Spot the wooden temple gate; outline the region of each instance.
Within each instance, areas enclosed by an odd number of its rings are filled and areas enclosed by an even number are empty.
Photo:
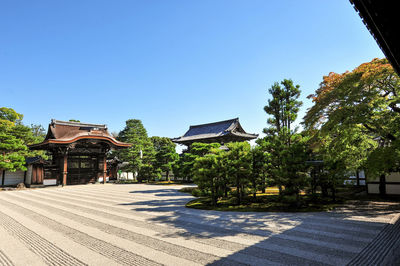
[[[52,163],[47,167],[48,171],[43,172],[35,176],[43,182],[43,178],[47,179],[56,179],[58,184],[67,185],[84,184],[97,182],[100,178],[105,184],[107,176],[107,153],[112,149],[129,148],[131,144],[120,142],[116,140],[109,134],[105,125],[61,121],[53,119],[50,125],[45,139],[42,143],[31,145],[29,149],[40,150],[46,150],[50,152],[52,159]]]

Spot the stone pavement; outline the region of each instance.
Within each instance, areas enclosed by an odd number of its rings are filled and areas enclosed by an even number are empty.
[[[254,213],[222,212],[188,209],[184,207],[185,203],[193,198],[187,194],[177,192],[183,186],[97,184],[17,191],[0,192],[0,265],[183,265],[345,265],[349,263],[354,265],[381,264],[390,250],[391,243],[399,238],[399,203],[385,203],[353,204],[332,212],[322,213]]]

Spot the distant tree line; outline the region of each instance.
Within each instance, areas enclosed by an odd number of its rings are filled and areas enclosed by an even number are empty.
[[[150,181],[160,179],[163,172],[166,174],[166,179],[168,180],[174,164],[178,158],[178,155],[175,150],[175,145],[168,137],[157,137],[159,136],[148,137],[148,134],[141,121],[137,119],[130,119],[126,121],[126,125],[124,129],[118,133],[117,140],[133,144],[130,148],[117,151],[114,152],[112,156],[116,156],[121,160],[129,164],[123,169],[137,174],[137,180],[140,182],[146,180]]]
[[[41,151],[32,151],[28,150],[27,145],[37,143],[42,141],[46,135],[44,128],[40,125],[35,125],[27,126],[22,123],[23,115],[10,108],[2,107],[0,109],[0,171],[4,170],[9,171],[26,170],[25,163],[25,158],[27,157],[40,155],[46,158],[46,154]]]
[[[301,103],[298,99],[300,95],[299,86],[286,79],[279,83],[274,83],[268,91],[269,99],[264,109],[268,117],[267,121],[268,127],[264,128],[265,137],[257,140],[257,145],[252,147],[247,143],[231,143],[227,145],[228,151],[219,149],[219,144],[204,144],[194,143],[189,152],[181,156],[181,163],[174,167],[180,175],[190,177],[197,184],[201,195],[211,197],[213,203],[217,204],[218,199],[230,195],[236,197],[236,203],[240,204],[243,197],[256,196],[256,192],[265,192],[266,186],[278,186],[280,198],[286,195],[294,196],[299,203],[301,193],[312,194],[319,190],[323,196],[330,196],[335,200],[338,187],[343,185],[345,179],[359,170],[364,170],[369,178],[379,177],[382,181],[388,173],[400,171],[400,79],[386,59],[376,59],[361,65],[352,71],[341,74],[332,73],[324,77],[319,89],[309,97],[313,102],[313,106],[309,108],[302,122],[303,128],[300,132],[294,125]],[[312,162],[322,162],[318,167]]]
[[[112,155],[127,163],[126,170],[137,173],[138,181],[159,179],[164,172],[168,180],[171,172],[178,178],[198,184],[200,194],[211,197],[215,204],[221,197],[235,196],[237,203],[241,203],[244,197],[256,197],[256,193],[265,191],[268,186],[278,186],[280,198],[288,194],[299,200],[302,193],[313,193],[317,190],[334,198],[337,189],[349,174],[362,169],[366,172],[367,177],[378,177],[384,181],[387,173],[400,171],[400,79],[386,59],[375,59],[370,62],[362,64],[353,70],[341,74],[333,73],[323,77],[323,81],[314,94],[308,96],[313,102],[302,121],[301,132],[295,124],[302,103],[299,98],[301,91],[289,78],[274,84],[268,90],[268,100],[264,108],[267,115],[267,126],[264,130],[265,137],[258,139],[254,148],[247,143],[230,143],[221,149],[220,144],[214,143],[209,144],[193,143],[188,152],[178,155],[175,151],[175,144],[167,137],[149,137],[141,121],[136,119],[128,119],[124,129],[115,134],[118,140],[134,144],[130,148],[116,151]],[[14,171],[18,169],[25,169],[25,157],[39,155],[46,156],[44,152],[27,150],[27,145],[42,141],[45,136],[45,129],[39,125],[26,126],[22,123],[23,115],[10,108],[2,107],[0,111],[0,170]],[[323,162],[323,167],[318,168],[312,162]]]

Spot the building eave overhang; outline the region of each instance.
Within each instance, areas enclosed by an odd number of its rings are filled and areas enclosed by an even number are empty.
[[[132,146],[132,144],[128,143],[120,142],[108,137],[102,136],[96,136],[90,135],[92,136],[81,136],[69,139],[49,139],[37,144],[28,145],[29,149],[36,150],[45,149],[51,144],[67,145],[75,142],[80,140],[89,139],[101,140],[106,141],[113,145],[116,148],[128,148]]]
[[[183,137],[177,138],[175,138],[171,139],[172,142],[185,145],[190,144],[196,142],[200,142],[203,140],[210,140],[214,139],[217,140],[229,138],[237,138],[241,139],[237,141],[247,141],[258,138],[258,134],[247,134],[249,133],[243,134],[239,134],[234,132],[230,132],[227,134],[222,134],[224,135],[206,137],[188,138]]]
[[[398,36],[398,29],[397,25],[398,17],[398,12],[394,5],[389,3],[386,1],[376,1],[354,0],[350,0],[356,10],[367,28],[397,73],[400,76],[400,42]]]

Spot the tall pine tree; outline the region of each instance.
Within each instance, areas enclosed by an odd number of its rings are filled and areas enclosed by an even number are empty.
[[[119,158],[124,161],[129,163],[126,169],[137,173],[137,178],[139,182],[146,179],[153,179],[155,176],[154,170],[155,156],[155,152],[153,144],[149,137],[148,138],[147,132],[142,123],[141,120],[135,119],[130,119],[126,121],[126,125],[124,129],[120,132],[117,139],[121,141],[134,144],[130,148],[122,150],[117,153]]]

